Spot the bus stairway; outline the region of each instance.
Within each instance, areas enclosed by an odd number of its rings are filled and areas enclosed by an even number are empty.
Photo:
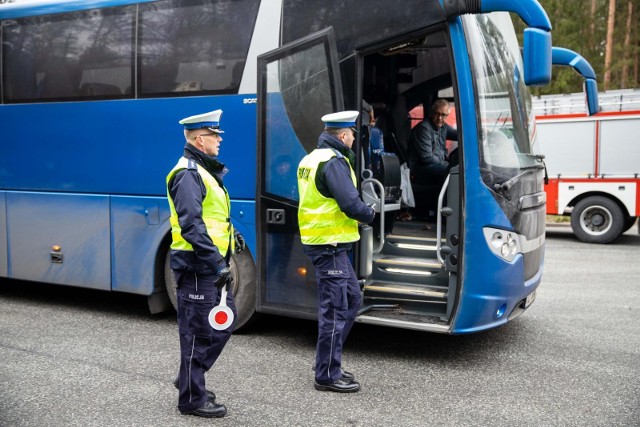
[[[373,262],[372,276],[364,285],[364,296],[365,304],[399,304],[406,308],[431,311],[425,306],[432,305],[435,312],[440,312],[442,307],[446,305],[448,294],[448,275],[441,263],[437,259],[435,253],[435,238],[412,237],[388,235],[381,253],[375,256]]]
[[[408,256],[406,257],[437,259],[436,252],[436,247],[437,239],[434,237],[419,237],[389,234],[385,236],[385,243],[381,252],[381,254],[387,255]],[[443,239],[441,241],[443,245],[446,240]]]

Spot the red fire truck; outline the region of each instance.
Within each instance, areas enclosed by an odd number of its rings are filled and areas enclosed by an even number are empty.
[[[585,115],[585,94],[543,96],[534,100],[534,113],[537,117],[536,129],[539,152],[544,155],[550,181],[545,187],[547,198],[547,215],[570,215],[572,231],[582,241],[593,243],[609,243],[633,226],[640,213],[640,90],[604,91],[599,94],[600,112],[592,116]]]

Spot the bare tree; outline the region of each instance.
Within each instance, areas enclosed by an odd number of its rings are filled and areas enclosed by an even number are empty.
[[[589,44],[589,48],[591,51],[595,51],[595,46],[596,18],[597,0],[591,0],[590,15],[590,21]]]
[[[633,87],[638,87],[640,84],[640,78],[638,66],[639,66],[640,50],[640,38],[638,26],[638,12],[640,9],[640,0],[632,0],[634,5],[631,20],[631,51],[632,57],[630,61],[630,67],[632,67],[630,81]]]
[[[615,21],[616,0],[609,0],[609,5],[607,27],[606,43],[605,52],[604,75],[603,82],[605,91],[609,89],[611,77],[611,67],[613,48],[614,48],[613,44]]]
[[[631,52],[630,48],[631,40],[631,31],[632,33],[631,25],[633,13],[633,5],[632,0],[627,0],[627,18],[626,22],[625,35],[623,45],[623,56],[622,71],[621,80],[620,84],[622,89],[626,88],[627,83],[628,79],[629,67]]]

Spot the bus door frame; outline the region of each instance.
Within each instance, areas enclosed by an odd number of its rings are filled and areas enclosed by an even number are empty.
[[[267,64],[292,56],[318,44],[324,45],[327,69],[331,88],[332,112],[344,110],[342,83],[338,62],[338,54],[333,27],[328,27],[258,56],[257,61],[257,145],[256,226],[256,259],[257,269],[256,292],[256,308],[258,312],[289,315],[295,317],[316,318],[316,307],[311,312],[307,306],[302,311],[276,304],[270,304],[266,301],[268,260],[266,236],[270,228],[282,230],[293,238],[298,238],[298,223],[297,218],[298,204],[297,200],[288,199],[266,192],[267,156],[267,128],[272,124],[267,121]],[[321,111],[316,111],[318,125],[321,126]],[[292,169],[297,173],[297,161]],[[306,274],[313,274],[313,270],[308,270]],[[296,273],[292,271],[287,274]]]

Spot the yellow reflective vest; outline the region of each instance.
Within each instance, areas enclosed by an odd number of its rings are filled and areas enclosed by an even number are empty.
[[[233,252],[233,227],[230,221],[230,202],[228,194],[224,188],[220,186],[213,176],[203,167],[194,162],[197,167],[197,171],[201,177],[206,189],[206,195],[202,202],[202,219],[206,226],[208,235],[209,235],[222,256],[226,256],[231,244],[231,249]],[[182,157],[166,177],[168,199],[170,208],[170,220],[172,235],[172,240],[171,249],[176,250],[193,251],[192,245],[183,238],[174,203],[168,191],[168,185],[173,176],[181,170],[187,169],[188,165],[189,159]]]
[[[332,149],[328,148],[316,149],[303,158],[298,167],[298,183],[300,202],[298,213],[298,220],[302,243],[309,245],[317,245],[354,242],[359,240],[358,222],[346,216],[340,209],[335,199],[323,196],[316,187],[316,175],[320,164],[328,161],[338,154]],[[352,182],[356,187],[356,176],[349,162],[345,159],[350,167]]]

